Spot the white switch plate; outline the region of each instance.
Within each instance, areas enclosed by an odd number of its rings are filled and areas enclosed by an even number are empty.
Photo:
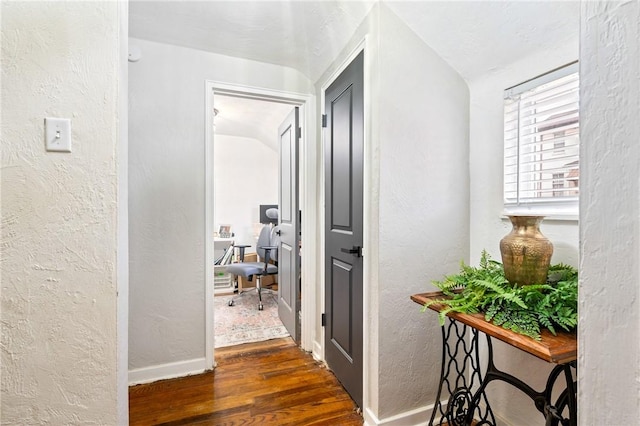
[[[70,119],[56,118],[45,118],[45,134],[46,150],[54,152],[71,152],[71,142]]]

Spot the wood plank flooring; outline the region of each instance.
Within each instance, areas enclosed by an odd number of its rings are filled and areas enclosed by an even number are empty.
[[[129,387],[130,425],[343,425],[347,426],[364,424],[362,418],[356,411],[356,406],[332,373],[315,360],[311,355],[299,349],[290,338],[286,338],[216,350],[217,367],[213,372]]]

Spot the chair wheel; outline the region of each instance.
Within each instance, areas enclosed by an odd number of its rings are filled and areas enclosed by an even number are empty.
[[[263,309],[263,305],[261,302],[258,306],[258,308],[261,312]]]
[[[234,306],[234,302],[233,300],[229,300],[228,305],[229,306]]]

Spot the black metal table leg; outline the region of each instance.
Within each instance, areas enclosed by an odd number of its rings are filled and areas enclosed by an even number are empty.
[[[474,390],[483,382],[478,352],[478,339],[479,331],[449,318],[447,323],[442,328],[442,360],[440,380],[435,404],[429,425],[439,425],[462,426],[466,425]],[[477,411],[478,425],[486,425],[495,426],[496,422],[485,394],[481,392],[478,397],[478,401],[483,397],[484,406],[474,408],[471,414],[473,418],[473,411]],[[443,391],[449,396],[446,406],[442,403],[441,398]]]
[[[482,397],[486,400],[485,388],[490,382],[496,380],[506,382],[520,390],[532,399],[537,409],[544,415],[547,426],[577,426],[577,413],[575,384],[571,370],[575,366],[575,362],[556,366],[549,375],[545,389],[541,392],[536,391],[521,380],[512,375],[501,371],[496,368],[493,361],[493,350],[491,338],[487,335],[488,353],[488,365],[484,378],[469,403],[469,408],[466,412],[465,425],[470,425],[474,418],[474,414]],[[566,382],[566,387],[554,404],[551,401],[553,389],[557,380],[563,372]],[[566,408],[568,417],[564,417],[563,413]]]

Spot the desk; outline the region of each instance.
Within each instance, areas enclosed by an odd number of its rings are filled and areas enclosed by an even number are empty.
[[[435,405],[429,425],[496,425],[496,421],[485,392],[486,386],[492,381],[497,380],[506,382],[519,389],[532,399],[537,409],[541,412],[549,426],[577,426],[576,388],[572,368],[576,368],[577,348],[576,333],[559,332],[556,337],[547,330],[542,330],[540,342],[485,321],[483,314],[462,314],[453,312],[448,314],[448,320],[442,328],[442,337],[443,345],[441,375]],[[493,361],[493,351],[491,338],[495,338],[550,363],[556,364],[548,377],[546,387],[542,392],[538,392],[519,379],[496,368]],[[478,352],[479,331],[486,335],[488,350],[487,368],[483,375]],[[414,302],[423,305],[434,300],[446,298],[440,291],[410,296]],[[552,394],[553,388],[563,375],[566,386],[554,401]],[[439,313],[445,306],[441,304],[433,304],[428,308]],[[441,400],[444,391],[448,391],[449,397],[445,407]]]

